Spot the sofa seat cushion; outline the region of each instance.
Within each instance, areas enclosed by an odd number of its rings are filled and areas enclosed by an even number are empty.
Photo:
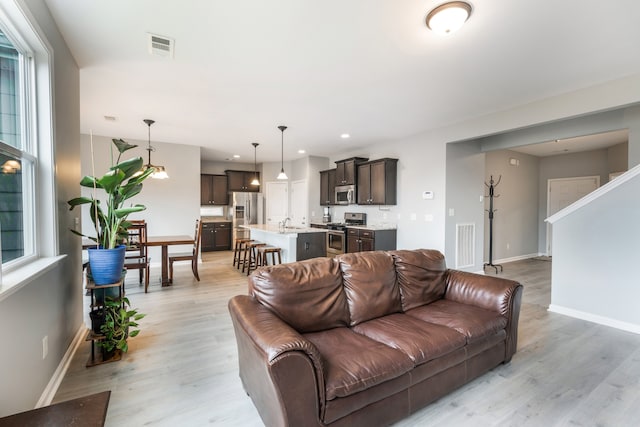
[[[326,394],[326,400],[330,400],[351,395],[400,376],[413,368],[413,362],[405,353],[354,332],[347,328],[335,328],[329,330],[305,334],[305,338],[314,344],[322,356]]]
[[[408,355],[415,365],[419,365],[447,354],[466,345],[466,336],[451,328],[432,323],[428,323],[417,318],[403,314],[392,314],[356,325],[352,330],[391,347],[399,350]]]
[[[488,310],[469,305],[442,299],[427,305],[422,306],[408,311],[406,314],[417,318],[423,321],[442,325],[454,329],[467,337],[468,342],[494,335],[505,328],[507,324],[507,319],[498,313]]]

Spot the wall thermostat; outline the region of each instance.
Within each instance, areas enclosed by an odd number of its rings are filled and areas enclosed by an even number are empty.
[[[424,191],[422,194],[422,198],[426,200],[429,200],[434,198],[434,194],[433,191]]]

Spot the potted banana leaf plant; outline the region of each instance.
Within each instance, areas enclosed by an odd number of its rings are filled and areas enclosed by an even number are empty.
[[[89,264],[93,280],[96,285],[101,285],[115,283],[121,279],[124,264],[125,248],[123,242],[127,235],[127,229],[132,224],[126,221],[129,214],[145,210],[146,206],[139,204],[125,206],[125,202],[140,193],[142,189],[142,182],[155,171],[152,167],[143,170],[143,157],[137,157],[121,161],[122,154],[127,151],[137,146],[126,142],[121,139],[111,139],[119,154],[115,162],[102,177],[84,176],[80,182],[81,186],[92,189],[91,197],[84,196],[75,198],[68,201],[71,211],[77,206],[89,205],[91,218],[95,228],[96,236],[87,236],[74,230],[72,232],[81,236],[86,237],[96,242],[97,247],[89,250]],[[98,189],[105,191],[106,199],[104,205],[97,196]]]

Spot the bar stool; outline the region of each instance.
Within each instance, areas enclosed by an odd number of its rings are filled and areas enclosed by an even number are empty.
[[[258,252],[257,257],[257,267],[269,265],[268,260],[268,255],[271,254],[271,265],[281,264],[281,248],[272,246],[263,246],[257,248]],[[277,263],[276,260],[276,253],[277,255]]]
[[[242,272],[244,273],[246,266],[247,271],[247,275],[249,275],[252,269],[255,269],[257,262],[257,252],[256,248],[263,246],[266,246],[266,243],[255,241],[245,243],[245,250],[243,259]]]
[[[253,239],[247,238],[238,238],[235,242],[233,262],[232,266],[236,266],[238,270],[241,264],[243,264],[244,260],[243,258],[247,243],[255,241]]]

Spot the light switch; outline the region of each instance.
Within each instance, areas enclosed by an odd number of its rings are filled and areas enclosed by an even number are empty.
[[[433,222],[434,217],[433,216],[432,214],[425,214],[424,218],[425,222]]]
[[[453,216],[455,215],[455,211],[454,208],[449,208],[449,216]]]
[[[413,221],[417,220],[417,215],[416,213],[412,213],[410,216],[410,219]]]

